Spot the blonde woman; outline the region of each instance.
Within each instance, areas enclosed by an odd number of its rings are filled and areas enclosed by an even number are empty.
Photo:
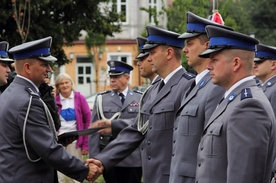
[[[74,83],[72,79],[67,73],[62,73],[57,76],[55,83],[57,91],[56,100],[58,107],[58,111],[60,116],[61,126],[59,130],[59,134],[70,131],[87,129],[90,123],[91,119],[91,112],[87,102],[84,96],[79,92],[74,91]],[[88,155],[88,136],[80,136],[76,141],[70,144],[66,148],[67,152],[81,159],[83,155]],[[58,173],[59,183],[63,183],[66,182],[66,176],[59,172]],[[71,182],[76,182],[74,179],[70,179]]]

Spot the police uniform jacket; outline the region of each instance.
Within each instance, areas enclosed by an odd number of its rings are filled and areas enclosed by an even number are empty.
[[[25,182],[28,183],[36,182],[43,183],[47,183],[54,182],[54,169],[55,169],[78,181],[83,181],[86,177],[89,171],[88,167],[84,166],[83,162],[67,153],[63,146],[59,145],[54,139],[53,131],[51,133],[42,102],[39,99],[39,95],[34,95],[31,105],[25,131],[25,138],[27,151],[31,159],[36,160],[42,158],[36,162],[32,162],[27,158],[26,151],[23,144],[23,128],[30,97],[30,93],[25,88],[31,88],[31,90],[36,92],[35,88],[31,83],[24,79],[19,77],[16,77],[9,87],[4,91],[0,99],[0,143],[1,141],[0,150],[0,182],[11,183]]]
[[[274,112],[276,115],[276,76],[275,76],[271,78],[266,82],[262,85],[263,92],[264,92],[271,104]]]
[[[213,113],[204,129],[202,138],[198,148],[198,158],[196,182],[201,183],[235,183],[239,182],[262,183],[268,183],[270,180],[273,155],[273,147],[275,136],[275,118],[270,104],[261,89],[256,86],[256,82],[252,79],[243,83],[236,88],[227,96]]]
[[[262,85],[263,92],[264,92],[271,104],[275,115],[276,117],[276,76],[274,76],[271,78],[266,82]],[[272,169],[275,174],[276,171],[276,162],[274,159],[273,167]],[[276,146],[274,147],[275,149],[276,147]]]
[[[148,95],[146,96],[140,112],[144,121],[149,120],[149,127],[147,132],[144,136],[139,132],[135,126],[129,126],[122,130],[118,137],[107,146],[102,153],[96,156],[96,158],[103,162],[104,167],[107,169],[111,167],[126,156],[133,149],[139,146],[140,143],[142,161],[143,179],[143,183],[168,183],[169,179],[171,155],[172,153],[172,138],[175,115],[178,108],[180,107],[181,101],[184,96],[185,92],[189,87],[192,80],[191,75],[186,72],[184,68],[175,73],[159,92],[158,91],[159,84],[152,86],[152,88]]]
[[[123,105],[116,91],[109,91],[101,93],[102,97],[102,107],[105,118],[109,119],[117,112],[121,112],[120,118],[123,119],[128,119],[126,120],[121,120],[123,121],[125,126],[130,125],[134,121],[130,119],[137,117],[138,112],[139,108],[139,104],[142,92],[134,91],[129,89],[126,97],[125,98],[124,104]],[[121,167],[141,167],[141,159],[139,149],[137,148],[134,152],[125,159],[116,166]],[[90,147],[89,148],[89,153],[90,157],[93,157],[100,153],[101,149],[100,148],[100,135],[97,133],[93,133],[95,134],[90,135],[89,140]],[[97,97],[93,108],[92,115],[92,122],[94,122],[102,118],[98,115],[98,102],[97,104],[98,97]],[[129,122],[130,124],[126,124]]]
[[[182,100],[181,107],[178,109],[176,121],[174,125],[173,144],[173,148],[171,164],[170,173],[170,183],[194,183],[195,181],[196,170],[197,154],[198,145],[201,137],[205,122],[207,122],[223,96],[225,89],[216,85],[211,82],[211,77],[209,71],[197,84],[191,91],[187,97]]]
[[[117,137],[118,134],[126,127],[130,124],[136,124],[135,122],[136,118],[133,118],[129,119],[120,119],[112,120],[111,126],[112,130],[112,135],[113,137]],[[140,100],[141,101],[142,99],[142,101],[139,105],[140,108],[145,102],[149,96],[149,95],[151,91],[154,87],[153,86],[157,84],[161,79],[160,75],[159,77],[158,75],[152,82],[150,86],[146,89],[145,94],[144,92]]]

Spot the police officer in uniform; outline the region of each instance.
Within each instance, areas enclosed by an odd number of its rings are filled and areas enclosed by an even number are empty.
[[[276,84],[276,48],[266,45],[262,44],[258,44],[260,45],[257,45],[257,50],[255,54],[254,65],[254,73],[257,78],[262,82],[261,87],[271,103],[272,106],[274,111],[276,112],[276,85],[273,84]]]
[[[209,41],[205,29],[206,25],[211,25],[232,29],[203,18],[196,15],[190,12],[187,12],[187,31],[178,38],[185,39],[186,44],[182,51],[183,51],[186,56],[189,65],[192,66],[197,73],[195,80],[195,86],[186,93],[186,97],[182,99],[181,106],[177,112],[177,116],[174,128],[173,143],[173,148],[170,175],[170,183],[195,183],[197,151],[198,146],[204,126],[205,122],[207,122],[225,92],[224,88],[213,84],[211,81],[211,77],[210,73],[207,69],[207,66],[210,61],[210,58],[200,58],[198,55],[208,47]]]
[[[194,77],[181,66],[181,51],[184,45],[183,40],[177,38],[180,34],[153,26],[147,26],[146,29],[148,34],[147,41],[143,48],[149,52],[148,61],[152,66],[152,70],[159,75],[162,79],[157,85],[153,85],[150,93],[144,101],[136,121],[135,125],[128,126],[121,131],[115,140],[110,143],[100,154],[95,157],[96,160],[90,161],[97,163],[102,162],[105,169],[109,169],[125,157],[140,145],[141,149],[143,176],[143,183],[166,183],[169,181],[170,165],[172,149],[172,137],[175,117],[177,109],[180,107],[181,101],[184,96],[185,92],[189,87]]]
[[[55,182],[55,169],[62,172],[68,176],[81,182],[85,179],[94,180],[90,177],[95,176],[94,172],[102,171],[92,164],[88,167],[80,160],[68,154],[61,145],[57,143],[57,139],[56,132],[53,121],[45,103],[41,100],[38,88],[44,81],[51,69],[49,63],[58,60],[49,54],[52,40],[51,36],[46,38],[24,43],[21,45],[13,47],[9,51],[13,56],[15,60],[15,66],[17,73],[13,81],[3,93],[0,99],[0,122],[1,126],[0,131],[0,139],[1,143],[0,150],[0,172],[1,170],[0,182],[7,182],[11,183],[24,182],[39,182],[43,183]]]
[[[9,46],[8,42],[4,41],[0,42],[0,96],[6,87],[4,86],[7,85],[8,81],[8,78],[10,71],[11,73],[10,64],[14,62],[14,60],[9,58],[7,51]]]
[[[137,37],[137,41],[139,48],[140,52],[139,53],[135,58],[139,69],[139,73],[141,77],[149,79],[151,83],[150,85],[143,94],[140,101],[139,107],[141,108],[141,107],[145,101],[145,100],[150,93],[153,87],[152,86],[156,84],[160,81],[161,78],[156,73],[152,71],[151,66],[147,59],[149,53],[147,51],[143,50],[142,49],[145,44],[147,40],[146,38],[142,37]],[[112,133],[112,136],[115,137],[121,132],[121,130],[128,126],[128,124],[131,124],[135,122],[124,122],[126,121],[124,120],[133,120],[135,121],[135,117],[130,119],[113,119],[115,120],[106,119],[100,120],[96,122],[94,122],[89,126],[92,128],[102,126],[108,127],[101,130],[99,130],[99,133],[103,135]]]
[[[201,183],[211,182],[214,183],[236,182],[265,183],[269,182],[271,177],[271,170],[273,158],[273,150],[275,135],[275,117],[271,106],[267,98],[260,88],[256,84],[252,72],[255,48],[258,43],[258,40],[243,34],[213,26],[207,26],[206,29],[210,42],[207,50],[200,54],[201,57],[210,57],[211,61],[208,65],[213,83],[225,88],[226,92],[222,101],[212,115],[206,125],[198,149],[198,154],[196,176],[196,182]]]
[[[271,104],[275,115],[276,113],[276,48],[266,45],[262,44],[258,44],[260,45],[257,45],[257,50],[255,54],[254,65],[254,73],[257,78],[261,81],[261,85],[260,85],[263,91],[267,97]],[[276,171],[276,161],[274,160],[273,168],[272,170],[274,175]]]
[[[133,67],[121,61],[114,61],[112,60],[107,62],[109,66],[109,71],[110,83],[111,91],[106,91],[99,94],[96,98],[92,113],[92,123],[98,120],[103,119],[131,119],[136,117],[138,112],[140,99],[142,93],[140,92],[129,89],[128,84],[130,77],[130,71],[133,70]],[[141,158],[140,153],[138,147],[133,153],[110,170],[104,172],[104,178],[107,183],[140,183],[142,177]],[[89,153],[90,157],[94,157],[100,153],[110,141],[114,139],[112,134],[100,135],[97,132],[89,137]],[[126,123],[134,120],[126,120],[125,126],[130,125]]]

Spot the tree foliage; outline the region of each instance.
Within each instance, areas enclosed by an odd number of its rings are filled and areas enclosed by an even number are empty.
[[[235,30],[244,34],[255,36],[261,42],[268,45],[276,46],[276,24],[274,23],[276,20],[275,12],[276,6],[276,0],[257,0],[253,1],[251,0],[217,0],[219,13],[221,14],[226,25],[234,28]],[[190,11],[202,17],[207,17],[212,14],[213,0],[205,1],[207,0],[174,0],[171,7],[169,7],[166,11],[168,18],[168,29],[180,33],[186,32],[186,12]],[[183,57],[183,63],[184,67],[191,71],[193,70],[188,66],[187,61]]]
[[[100,91],[98,89],[99,73],[98,75],[99,69],[99,62],[96,61],[96,57],[101,58],[105,48],[104,47],[106,39],[106,37],[104,34],[100,33],[96,33],[90,30],[88,30],[85,39],[85,43],[88,55],[89,58],[94,65],[95,71],[95,80],[92,82],[95,82],[96,86],[96,91]]]
[[[60,1],[52,0],[2,0],[0,3],[0,40],[5,40],[9,42],[11,47],[26,41],[29,41],[49,36],[53,37],[52,49],[52,54],[58,58],[58,65],[62,65],[69,61],[64,53],[63,48],[64,45],[71,45],[74,41],[79,39],[80,30],[90,30],[96,33],[112,36],[113,32],[120,32],[119,16],[116,12],[99,6],[99,3],[104,3],[109,1],[107,0],[64,0]],[[15,14],[13,6],[16,1],[17,9],[21,11],[16,14],[22,17],[21,21],[24,21],[22,18],[25,14],[29,14],[24,17],[30,17],[30,24],[29,33],[26,40],[23,40],[15,20]],[[30,11],[25,11],[29,2]],[[26,18],[25,21],[29,21]]]

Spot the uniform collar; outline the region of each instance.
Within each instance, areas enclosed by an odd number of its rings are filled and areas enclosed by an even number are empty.
[[[237,82],[228,90],[226,92],[224,96],[224,98],[230,94],[233,90],[243,83],[250,80],[254,79],[254,76],[250,76],[246,77],[242,79]]]
[[[39,93],[39,90],[37,86],[29,79],[25,77],[18,74],[17,75],[16,77],[18,77],[23,79],[27,81],[33,85],[36,90],[37,93]]]
[[[128,87],[126,87],[126,89],[122,92],[120,93],[123,93],[126,98],[128,91]],[[119,96],[119,91],[118,94]]]
[[[198,74],[197,75],[195,78],[196,85],[200,82],[198,81],[202,81],[200,80],[210,71],[206,69],[207,70],[205,70],[202,72]]]
[[[182,66],[181,65],[177,68],[164,78],[163,79],[165,85],[175,73],[181,69],[182,69]]]
[[[276,77],[276,75],[274,75],[271,77],[263,83],[262,82],[262,86],[267,85],[267,86],[271,86],[272,84],[271,80]]]

